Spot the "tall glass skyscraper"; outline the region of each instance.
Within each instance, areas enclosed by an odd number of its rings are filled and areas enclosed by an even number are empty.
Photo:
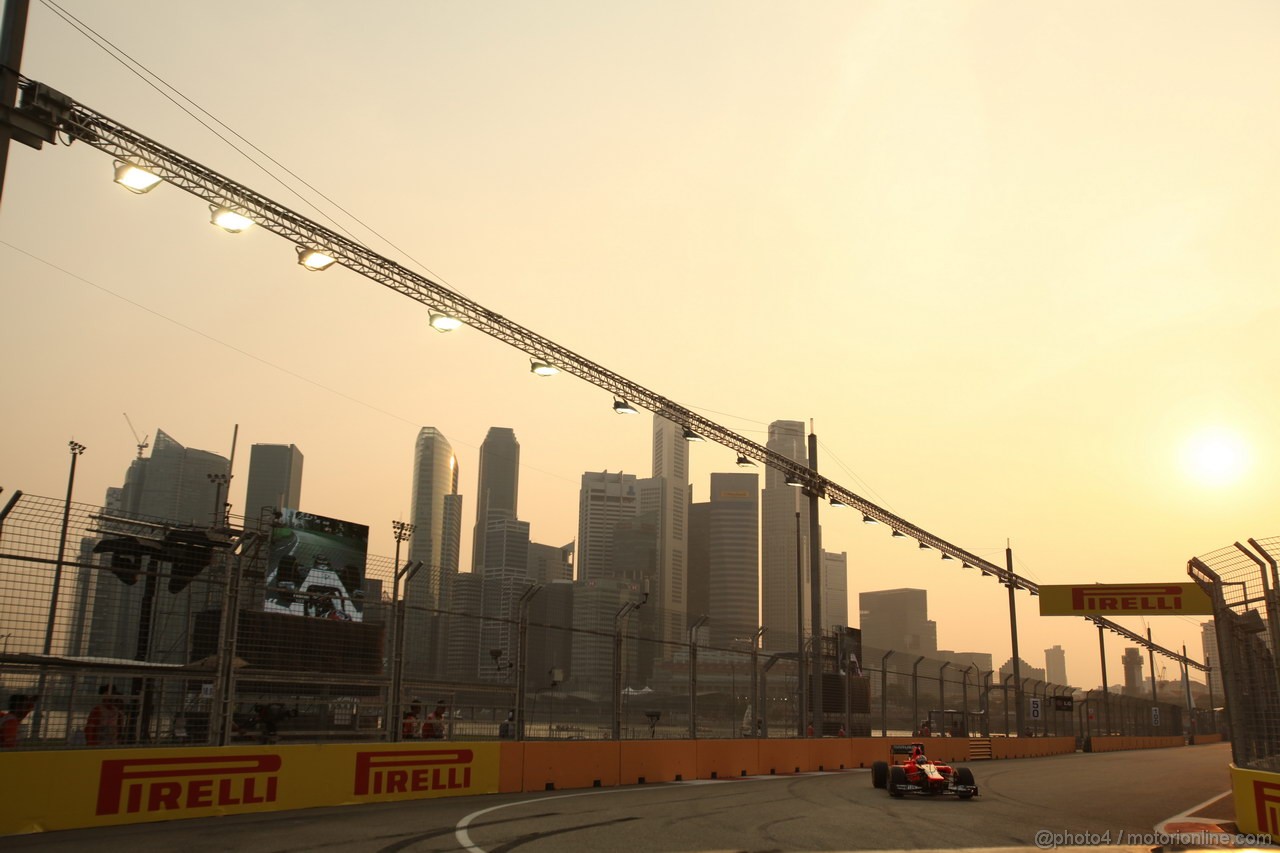
[[[412,678],[436,674],[443,665],[443,655],[438,653],[441,620],[435,611],[445,606],[444,591],[445,557],[447,544],[446,515],[446,496],[457,494],[458,468],[450,443],[436,428],[428,426],[421,429],[416,440],[413,475],[411,519],[415,527],[408,551],[408,559],[422,562],[423,566],[407,584],[403,594],[406,604],[405,659],[406,671]]]
[[[491,427],[480,449],[476,505],[477,509],[473,536],[472,571],[476,571],[486,566],[486,533],[490,510],[497,511],[512,519],[519,518],[517,513],[520,447],[513,430],[505,427]]]
[[[808,635],[810,619],[809,501],[801,498],[800,489],[786,485],[783,473],[769,467],[765,473],[765,484],[761,498],[761,567],[762,625],[768,629],[764,637],[764,647],[771,651],[795,651],[798,645],[797,622],[797,586],[800,591],[804,633]],[[776,421],[769,424],[767,448],[795,461],[807,465],[804,424],[799,421]],[[799,515],[799,554],[797,550],[797,511]]]

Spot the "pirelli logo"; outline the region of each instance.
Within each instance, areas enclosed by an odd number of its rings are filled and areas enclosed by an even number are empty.
[[[1266,782],[1255,779],[1253,783],[1257,823],[1260,831],[1273,837],[1280,836],[1280,784]]]
[[[96,815],[107,815],[146,813],[188,809],[272,803],[276,802],[282,758],[278,755],[256,755],[102,760],[101,765]]]
[[[1041,615],[1212,615],[1212,604],[1206,593],[1195,583],[1158,583],[1146,584],[1047,585],[1039,587]]]
[[[353,793],[357,796],[467,789],[471,787],[474,754],[472,750],[459,748],[438,748],[389,751],[356,752]]]

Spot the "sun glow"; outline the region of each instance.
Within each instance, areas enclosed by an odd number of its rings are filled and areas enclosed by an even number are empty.
[[[1233,484],[1244,475],[1251,461],[1248,447],[1239,435],[1230,430],[1222,428],[1210,428],[1195,434],[1183,444],[1181,458],[1183,471],[1192,479],[1202,485],[1219,487]]]

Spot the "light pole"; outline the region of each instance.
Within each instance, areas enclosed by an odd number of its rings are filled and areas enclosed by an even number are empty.
[[[58,601],[61,575],[63,569],[69,524],[70,506],[73,490],[77,459],[87,448],[83,445],[73,440],[68,443],[71,457],[66,498],[65,502],[54,574],[53,585],[43,648],[44,655],[50,655]]]
[[[215,498],[211,528],[217,528],[226,526],[226,508],[223,496],[223,488],[228,486],[232,475],[220,473],[208,473],[206,478],[215,486]]]
[[[622,716],[622,699],[623,627],[627,617],[646,602],[648,593],[644,593],[641,602],[626,601],[615,614],[613,646],[613,690],[612,700],[613,706],[612,739],[621,740]]]
[[[401,578],[412,571],[412,563],[400,566],[400,552],[402,543],[410,539],[415,529],[415,524],[393,519],[392,523],[395,548],[391,596],[392,606],[389,620],[392,631],[391,687],[387,705],[387,723],[392,742],[397,742],[403,737],[399,711],[401,698],[403,671],[403,638],[404,628],[403,611],[399,591]]]
[[[70,507],[73,491],[77,459],[86,450],[85,446],[71,439],[68,444],[71,457],[67,489],[62,520],[43,647],[43,655],[47,658],[51,653],[53,635],[55,627],[57,608],[69,526]],[[39,738],[41,723],[41,707],[42,703],[38,703],[33,714],[32,731]],[[43,666],[40,673],[37,695],[42,697],[45,689],[46,673]]]
[[[889,659],[896,651],[890,650],[882,657],[881,676],[881,706],[882,728],[882,737],[887,736],[887,663]]]
[[[690,710],[689,717],[690,739],[697,739],[696,721],[697,713],[697,632],[700,627],[707,622],[709,617],[704,614],[697,619],[688,629],[689,645],[689,676]]]
[[[920,663],[927,658],[922,655],[917,658],[912,668],[912,717],[911,726],[913,734],[918,731],[918,725],[920,721],[918,709],[918,668]]]
[[[523,741],[525,737],[525,704],[526,686],[528,611],[532,599],[543,589],[542,584],[536,584],[527,588],[521,595],[517,603],[518,615],[517,660],[516,685],[516,740]]]
[[[1015,597],[1017,587],[1016,578],[1013,569],[1013,560],[1011,546],[1007,544],[1006,551],[1006,584],[1008,588],[1008,600],[1009,604],[1012,658],[1011,664],[1015,690],[1015,723],[1020,736],[1024,726],[1024,715],[1022,686],[1020,671],[1020,656],[1018,640],[1016,602]]]

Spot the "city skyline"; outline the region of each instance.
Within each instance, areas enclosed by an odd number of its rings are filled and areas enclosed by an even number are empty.
[[[999,565],[1011,540],[1016,571],[1039,583],[1184,580],[1186,559],[1273,529],[1280,407],[1268,394],[1280,255],[1269,235],[1276,215],[1275,7],[1253,3],[1092,5],[1067,12],[1004,2],[931,10],[824,3],[785,12],[765,4],[512,10],[497,21],[462,8],[387,4],[354,39],[341,7],[317,3],[304,20],[275,7],[229,9],[172,39],[163,32],[168,7],[132,0],[106,11],[81,2],[67,8],[375,227],[377,235],[342,220],[378,250],[434,273],[474,299],[762,443],[772,420],[816,421],[821,472],[905,518]],[[450,436],[465,479],[478,471],[478,444],[490,424],[511,424],[522,440],[521,514],[544,543],[572,541],[581,471],[648,471],[650,423],[613,414],[609,395],[571,377],[535,378],[522,354],[464,328],[443,336],[426,326],[426,311],[341,269],[306,273],[289,244],[259,230],[231,236],[207,226],[204,206],[168,185],[139,198],[110,183],[110,159],[80,145],[12,150],[0,221],[6,300],[0,342],[11,418],[3,428],[0,487],[59,497],[66,487],[66,439],[84,443],[74,499],[94,503],[113,485],[138,443],[120,412],[226,457],[241,426],[230,500],[244,507],[246,447],[286,439],[307,451],[307,502],[316,513],[369,523],[372,553],[393,553],[389,520],[408,518],[412,473],[404,455],[424,423]],[[23,72],[295,208],[310,210],[38,5],[31,13]],[[823,547],[849,555],[849,593],[907,583],[931,590],[944,646],[1008,652],[1007,601],[1000,586],[824,505]],[[1084,619],[1041,619],[1025,593],[1017,598],[1022,653],[1062,644],[1074,682],[1097,681],[1097,635]],[[343,105],[342,133],[320,134],[267,94],[306,78]],[[1155,642],[1199,656],[1198,622],[1151,620]],[[703,444],[690,447],[690,483],[733,467],[733,452]],[[310,45],[340,39],[351,53],[341,69]],[[377,129],[377,157],[358,156],[353,127]],[[238,378],[232,395],[211,393],[223,371]],[[217,81],[206,73],[209,55],[226,60]],[[264,54],[292,75],[260,70]]]

